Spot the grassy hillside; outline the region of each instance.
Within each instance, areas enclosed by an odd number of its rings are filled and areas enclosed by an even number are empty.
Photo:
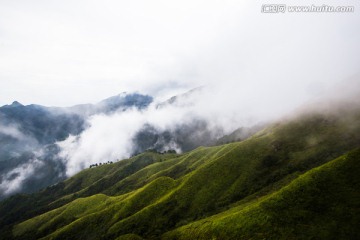
[[[360,167],[360,148],[352,152],[319,167],[313,169],[302,175],[288,185],[273,193],[255,200],[246,206],[240,205],[208,218],[186,225],[165,234],[162,239],[360,239],[360,232],[358,228],[360,221],[360,179],[359,175]]]
[[[157,162],[161,162],[174,157],[174,154],[166,154],[162,155],[150,152],[146,152],[135,157],[115,163],[84,170],[75,176],[65,181],[49,187],[37,193],[28,195],[23,194],[13,196],[0,203],[0,233],[1,231],[0,239],[7,239],[11,238],[12,224],[25,220],[51,210],[62,206],[76,199],[99,193],[107,188],[112,186],[119,181],[128,177],[149,165]]]
[[[353,215],[346,217],[344,211],[350,209],[355,213],[358,185],[356,174],[358,151],[352,153],[326,164],[360,145],[360,111],[345,111],[340,114],[304,114],[299,117],[278,122],[243,141],[212,147],[201,147],[183,155],[147,153],[116,163],[85,170],[64,182],[33,195],[13,197],[0,203],[0,225],[3,239],[137,239],[141,238],[156,239],[163,237],[167,239],[188,239],[193,234],[201,239],[208,239],[214,237],[220,239],[279,238],[290,239],[299,236],[316,236],[315,231],[323,231],[323,238],[329,237],[329,230],[334,224],[346,225],[355,234],[353,224],[357,219]],[[339,237],[346,236],[342,230],[333,234]],[[312,228],[300,225],[307,225],[309,220],[313,221]],[[354,172],[345,174],[348,167]],[[313,203],[314,209],[307,210]],[[325,223],[328,216],[332,221]]]

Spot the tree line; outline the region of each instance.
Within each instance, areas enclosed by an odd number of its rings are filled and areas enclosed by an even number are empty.
[[[111,161],[110,161],[103,163],[98,163],[92,164],[88,167],[91,168],[96,167],[109,164],[113,164],[113,162]]]

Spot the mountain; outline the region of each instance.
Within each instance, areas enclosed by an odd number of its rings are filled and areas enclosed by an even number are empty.
[[[86,116],[90,116],[96,114],[109,114],[118,111],[124,111],[130,108],[135,107],[138,109],[146,109],[153,101],[153,97],[136,93],[128,94],[124,92],[120,94],[103,100],[96,104],[86,104],[76,105],[65,110]]]
[[[205,239],[360,239],[360,232],[358,226],[360,219],[360,175],[360,106],[343,106],[335,111],[311,111],[270,124],[242,141],[211,147],[203,147],[181,154],[168,153],[164,154],[148,151],[128,159],[87,169],[62,182],[30,195],[17,195],[0,202],[0,239]]]
[[[164,235],[163,239],[289,239],[359,239],[360,233],[356,226],[360,222],[359,211],[359,191],[360,183],[358,175],[360,168],[360,148],[319,167],[313,169],[300,176],[285,187],[266,196],[262,196],[255,200],[250,201],[247,206],[235,206],[221,213],[186,225],[169,232]]]
[[[184,93],[179,95],[173,96],[165,101],[163,102],[158,103],[156,106],[156,108],[160,109],[170,105],[180,106],[182,107],[186,106],[193,105],[199,95],[204,89],[204,87],[198,87],[193,89],[192,89]]]
[[[216,141],[216,145],[226,144],[229,143],[233,142],[242,141],[246,139],[260,130],[266,126],[266,124],[257,124],[257,125],[250,127],[241,127],[237,129],[231,133],[223,136]]]
[[[108,98],[96,104],[88,104],[78,105],[71,107],[66,107],[62,108],[58,107],[46,107],[34,104],[25,106],[16,101],[11,104],[0,107],[0,123],[4,126],[15,125],[19,127],[21,132],[34,138],[41,143],[50,143],[59,140],[63,140],[70,134],[76,135],[83,130],[84,116],[88,116],[96,114],[108,114],[117,111],[123,111],[130,108],[144,109],[153,101],[152,97],[135,93],[131,94],[122,93],[122,94]]]
[[[23,105],[16,101],[11,104],[0,107],[0,156],[0,199],[4,198],[16,193],[30,193],[64,180],[67,176],[67,165],[70,157],[63,155],[61,143],[65,142],[73,137],[81,142],[82,136],[92,131],[91,119],[101,116],[110,119],[115,116],[120,122],[129,110],[136,110],[140,113],[145,111],[153,101],[153,97],[136,93],[129,94],[125,92],[103,100],[95,104],[82,104],[69,107],[47,107],[39,105]],[[133,156],[148,150],[160,152],[172,151],[183,152],[190,151],[200,146],[211,146],[217,144],[217,139],[224,134],[221,128],[217,128],[210,124],[207,119],[203,119],[199,117],[193,117],[192,121],[182,122],[174,122],[171,127],[159,127],[147,122],[133,131],[129,140],[131,147],[128,151],[128,156]],[[203,88],[196,88],[178,96],[174,96],[161,103],[155,104],[151,111],[161,111],[164,115],[169,108],[178,111],[186,111],[187,107],[192,106],[201,92]],[[117,160],[118,155],[108,159],[97,158],[98,163]],[[80,169],[94,163],[80,165]],[[122,131],[125,129],[118,129],[113,131]]]
[[[171,150],[175,150],[179,152],[185,152],[190,151],[200,146],[208,146],[219,145],[218,139],[224,136],[224,132],[221,126],[215,126],[209,122],[209,119],[202,118],[198,116],[196,117],[192,117],[192,120],[187,122],[176,122],[172,128],[159,129],[148,123],[144,124],[141,129],[137,132],[133,138],[133,155],[141,153],[147,150],[154,150],[160,152]],[[156,111],[166,111],[166,108],[174,108],[179,111],[190,108],[194,105],[204,89],[204,87],[197,87],[179,95],[173,96],[165,101],[156,104],[155,107]]]
[[[56,142],[63,141],[71,135],[77,136],[83,132],[87,127],[87,122],[89,117],[96,114],[111,114],[117,111],[125,111],[132,108],[143,109],[147,107],[153,101],[152,97],[135,93],[131,94],[122,93],[122,94],[106,99],[96,104],[85,104],[66,108],[54,107],[47,107],[39,105],[23,105],[16,101],[10,105],[0,106],[0,199],[17,192],[32,192],[56,183],[66,178],[65,172],[66,168],[64,161],[59,158],[58,154],[60,150]]]
[[[170,150],[176,150],[180,152],[186,152],[194,149],[200,146],[208,146],[215,145],[218,138],[218,136],[223,136],[222,128],[211,128],[207,120],[198,118],[194,118],[192,122],[188,123],[178,123],[175,127],[171,129],[159,130],[150,124],[146,124],[137,132],[133,138],[133,147],[134,145],[133,155],[141,153],[147,150],[155,150],[159,152],[162,152]]]

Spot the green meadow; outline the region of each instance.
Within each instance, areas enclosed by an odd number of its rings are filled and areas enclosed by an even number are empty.
[[[211,147],[200,147],[192,151],[181,154],[148,152],[114,163],[87,169],[64,181],[34,194],[13,196],[0,203],[0,239],[217,239],[360,239],[360,149],[360,110],[344,111],[337,113],[303,113],[295,117],[281,120],[268,126],[245,140]]]

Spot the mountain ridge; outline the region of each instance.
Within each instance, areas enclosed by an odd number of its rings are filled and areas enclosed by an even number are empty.
[[[161,154],[153,152],[147,152],[121,162],[88,169],[59,184],[28,197],[15,197],[0,203],[1,226],[8,226],[1,229],[9,239],[13,239],[12,228],[17,238],[72,239],[115,239],[121,236],[151,239],[169,239],[186,238],[194,230],[184,230],[206,222],[209,217],[215,219],[216,223],[223,224],[216,214],[227,216],[227,210],[233,210],[242,218],[241,210],[249,206],[259,206],[259,199],[266,198],[299,180],[303,174],[330,163],[338,158],[359,147],[360,143],[360,111],[345,111],[334,114],[313,113],[274,123],[245,140],[213,147],[200,147],[190,152],[179,154]],[[307,239],[306,236],[314,236],[314,230],[308,230],[302,235],[297,236],[287,230],[281,231],[281,224],[273,231],[265,226],[262,234],[256,235],[256,225],[244,225],[220,230],[204,224],[204,231],[194,232],[194,236],[206,239],[213,237],[220,239],[243,238],[263,239],[265,235],[271,239],[292,238]],[[352,159],[347,168],[354,169],[346,185],[338,185],[344,188],[345,198],[356,205],[353,181],[360,180],[356,174],[358,168],[359,150],[350,154]],[[357,218],[347,221],[342,212],[332,221],[344,221],[340,226],[348,225],[351,236],[359,236],[354,223]],[[318,226],[326,227],[319,239],[326,239],[331,232],[331,227],[325,226],[326,214],[329,210],[318,214]],[[34,201],[38,202],[37,209],[30,210],[26,208]],[[334,236],[344,236],[345,230],[337,231]],[[345,200],[343,205],[337,205],[343,209],[349,208]],[[325,197],[330,196],[323,187],[321,191]],[[71,209],[85,209],[73,214]],[[253,218],[262,213],[254,210]],[[14,204],[19,208],[8,212]],[[301,196],[301,191],[296,190],[296,195]],[[19,211],[26,214],[19,218]],[[308,208],[306,204],[298,209]],[[337,172],[337,164],[332,171]],[[348,179],[345,173],[341,178]],[[298,210],[293,209],[295,217]],[[290,200],[284,204],[291,204]]]
[[[65,164],[57,155],[60,150],[56,143],[64,140],[71,135],[75,136],[81,134],[87,127],[87,120],[89,116],[100,113],[109,114],[117,110],[122,111],[134,107],[140,109],[146,108],[153,100],[150,96],[135,93],[118,95],[113,98],[106,99],[94,105],[92,104],[65,108],[55,107],[47,107],[35,104],[23,105],[16,101],[11,104],[0,107],[0,143],[1,141],[0,150],[0,199],[13,192],[32,192],[65,179]],[[37,172],[39,176],[26,175],[21,178],[25,179],[21,183],[16,182],[17,187],[12,190],[8,189],[6,181],[14,181],[14,177],[20,176],[22,168],[28,168],[32,171]],[[30,163],[34,160],[39,163],[36,165]]]
[[[48,107],[34,104],[26,105],[19,104],[7,105],[0,107],[0,142],[6,143],[0,146],[0,199],[7,197],[17,192],[30,193],[68,178],[68,162],[71,157],[66,154],[67,148],[63,154],[63,148],[71,144],[78,144],[82,135],[92,131],[92,119],[109,119],[116,118],[121,122],[122,118],[129,113],[135,112],[140,115],[155,111],[167,111],[166,107],[175,110],[184,111],[186,107],[193,104],[201,89],[197,88],[180,95],[175,96],[160,104],[154,102],[151,96],[134,93],[123,93],[103,100],[95,104],[82,104],[64,108],[58,107]],[[215,145],[218,137],[224,135],[221,128],[214,128],[207,119],[195,117],[189,122],[177,122],[172,126],[164,128],[145,122],[130,134],[132,138],[127,141],[131,149],[127,150],[130,157],[148,150],[152,150],[160,152],[171,151],[183,152],[192,150],[201,145],[209,146]],[[92,160],[88,165],[110,161],[116,161],[118,157],[111,154],[111,159],[100,159]],[[118,131],[128,131],[118,126]],[[29,169],[27,174],[23,169]],[[81,166],[87,166],[83,162]]]

